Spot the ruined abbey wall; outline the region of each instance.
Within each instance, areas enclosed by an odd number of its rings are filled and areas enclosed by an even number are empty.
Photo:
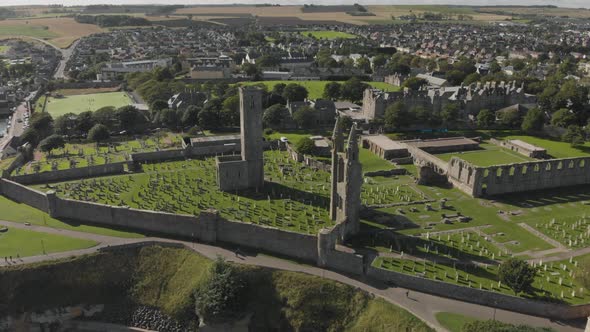
[[[452,183],[465,192],[475,197],[546,189],[586,184],[590,184],[590,157],[580,157],[576,158],[569,158],[527,162],[486,167],[478,167],[458,158],[452,158],[448,165],[448,176]]]

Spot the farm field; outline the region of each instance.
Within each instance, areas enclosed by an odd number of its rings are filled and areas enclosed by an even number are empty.
[[[116,108],[133,104],[133,102],[129,95],[125,92],[108,92],[104,93],[87,94],[77,95],[65,95],[61,98],[53,97],[49,97],[45,111],[52,115],[54,118],[69,113],[73,113],[78,114],[87,111],[95,111],[103,107],[112,106]]]
[[[483,143],[479,145],[483,150],[475,150],[471,151],[436,154],[435,156],[444,161],[450,161],[453,157],[457,157],[478,166],[484,167],[488,166],[523,162],[536,160],[513,151],[488,143]]]
[[[542,7],[531,7],[521,6],[523,7],[516,6],[512,7],[512,6],[505,7],[499,6],[495,6],[491,7],[479,7],[478,10],[483,13],[488,12],[503,12],[511,14],[522,15],[554,16],[565,16],[579,18],[590,18],[590,10],[581,8],[566,8],[558,7],[554,8]]]
[[[4,37],[15,36],[13,37],[21,36],[39,38],[46,40],[55,46],[61,48],[67,48],[76,40],[82,37],[97,33],[103,32],[104,30],[95,25],[77,23],[72,17],[61,17],[57,18],[53,17],[51,18],[12,19],[0,21],[0,36]]]
[[[245,82],[240,84],[247,86],[251,85],[264,84],[268,90],[272,90],[274,86],[281,83],[286,84],[295,83],[303,86],[307,89],[309,94],[308,97],[310,99],[315,99],[322,98],[323,93],[325,85],[332,81],[269,81]],[[399,91],[400,87],[396,86],[383,82],[365,82],[375,88],[390,92],[395,91]]]
[[[343,11],[329,12],[302,12],[302,6],[277,6],[267,7],[245,6],[197,6],[184,8],[177,10],[176,14],[186,14],[205,15],[213,17],[223,17],[249,14],[266,19],[277,18],[277,21],[281,19],[297,19],[305,23],[305,21],[318,21],[322,22],[333,21],[360,25],[372,23],[379,24],[391,24],[396,22],[391,19],[391,15],[397,16],[430,12],[459,15],[460,14],[472,16],[474,21],[463,21],[467,23],[487,22],[504,20],[510,16],[474,12],[474,8],[462,6],[411,5],[374,5],[366,6],[369,12],[375,14],[375,16],[352,16]]]
[[[310,30],[304,30],[306,31],[302,31],[299,33],[305,36],[309,36],[310,35],[317,39],[353,39],[357,38],[357,36],[353,34],[342,32],[336,31],[322,30],[324,31]]]
[[[7,232],[0,233],[0,257],[12,256],[14,258],[18,255],[21,257],[33,256],[59,252],[90,248],[98,244],[93,241],[68,237],[66,236],[44,233],[14,228],[9,228]]]

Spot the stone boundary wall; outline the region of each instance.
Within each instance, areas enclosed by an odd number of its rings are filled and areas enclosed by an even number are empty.
[[[436,166],[438,169],[446,172],[448,166],[446,162],[423,150],[404,143],[402,143],[408,150],[412,156],[414,160],[420,162],[424,162],[429,163]]]
[[[587,318],[590,314],[590,304],[573,306],[544,302],[530,300],[513,296],[456,285],[448,283],[405,274],[369,266],[367,269],[367,276],[386,282],[391,282],[402,287],[453,299],[487,306],[491,306],[510,311],[562,320],[565,319]]]
[[[101,88],[111,88],[118,87],[123,83],[120,81],[110,81],[106,82],[59,82],[55,83],[55,89],[80,89]]]
[[[131,160],[136,163],[147,162],[163,161],[168,160],[181,159],[185,158],[185,149],[174,149],[172,150],[164,150],[149,152],[143,152],[131,154]]]
[[[403,168],[394,168],[396,169],[387,170],[383,170],[371,172],[368,172],[364,173],[364,176],[371,177],[380,177],[378,176],[384,177],[388,177],[398,175],[403,175],[407,174],[407,170]]]
[[[11,173],[17,168],[20,167],[26,163],[25,157],[22,153],[18,153],[15,159],[6,169],[4,169],[0,175],[5,178],[9,178]]]
[[[449,163],[449,177],[458,188],[474,197],[489,196],[509,193],[529,191],[587,184],[590,184],[590,157],[584,157],[544,160],[485,167],[477,167],[459,158],[453,157]]]
[[[0,194],[1,194],[13,200],[33,207],[45,212],[49,212],[49,208],[47,196],[43,193],[20,184],[6,179],[0,179]]]
[[[83,178],[94,177],[117,174],[124,174],[126,162],[120,162],[118,163],[114,163],[84,167],[65,169],[66,170],[50,171],[26,175],[14,176],[10,179],[21,184],[27,185],[43,183],[48,183],[65,181]]]

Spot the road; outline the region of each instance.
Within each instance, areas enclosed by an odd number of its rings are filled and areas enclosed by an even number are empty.
[[[71,45],[67,49],[63,49],[55,48],[58,50],[62,53],[62,58],[56,71],[54,74],[54,78],[57,79],[63,79],[67,78],[65,74],[65,71],[66,65],[80,41],[81,40],[77,40]]]
[[[16,110],[12,115],[10,126],[6,134],[3,138],[0,138],[0,151],[3,151],[6,146],[10,141],[14,137],[20,137],[26,128],[24,126],[25,116],[29,111],[27,107],[27,102],[23,102],[18,106]]]
[[[446,331],[437,321],[435,317],[437,312],[452,312],[485,320],[495,318],[501,321],[517,324],[526,324],[537,326],[550,327],[558,331],[569,332],[578,332],[583,331],[583,326],[576,327],[539,317],[521,314],[493,308],[459,301],[410,290],[409,297],[405,297],[407,289],[387,286],[383,283],[361,277],[355,278],[332,271],[313,266],[277,258],[254,252],[247,251],[244,256],[236,257],[234,251],[230,249],[199,243],[188,242],[154,237],[129,239],[58,229],[42,226],[25,226],[24,224],[5,221],[0,221],[0,225],[10,227],[21,228],[79,238],[92,240],[99,243],[96,247],[66,252],[23,258],[8,264],[4,259],[0,260],[0,266],[16,265],[46,261],[93,253],[101,248],[118,245],[153,241],[171,243],[179,243],[204,256],[213,259],[219,256],[233,262],[290,271],[300,272],[327,278],[359,288],[386,300],[409,311],[416,316],[438,331]]]

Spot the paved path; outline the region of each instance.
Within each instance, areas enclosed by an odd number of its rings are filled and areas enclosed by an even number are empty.
[[[518,225],[537,237],[538,237],[548,243],[557,248],[560,248],[564,250],[568,250],[567,249],[564,245],[557,241],[540,232],[534,228],[525,223],[519,223]]]
[[[91,239],[101,243],[94,248],[23,258],[9,265],[16,265],[39,262],[94,253],[100,248],[116,245],[155,241],[171,243],[179,243],[196,252],[211,259],[221,256],[233,262],[290,271],[301,272],[326,278],[347,284],[362,289],[386,300],[409,311],[438,331],[447,331],[438,324],[435,317],[436,313],[441,311],[457,313],[482,319],[490,319],[495,316],[499,320],[512,323],[551,327],[558,331],[583,331],[583,328],[565,325],[543,318],[521,314],[479,305],[459,301],[410,290],[409,298],[405,298],[407,289],[388,286],[381,282],[369,280],[364,277],[354,278],[335,272],[304,264],[247,251],[245,256],[236,257],[234,251],[230,249],[203,244],[160,238],[120,238],[86,233],[69,230],[60,230],[43,226],[26,226],[16,223],[4,221],[0,221],[0,224],[10,227],[16,227],[87,239]],[[6,266],[5,261],[0,261],[0,266]]]

